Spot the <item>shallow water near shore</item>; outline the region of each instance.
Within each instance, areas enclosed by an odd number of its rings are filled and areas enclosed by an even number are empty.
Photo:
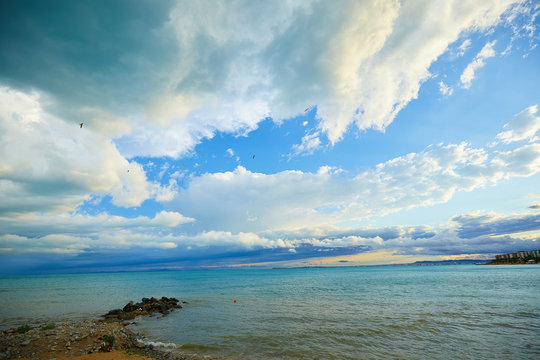
[[[225,357],[229,359],[353,359],[510,358],[539,358],[540,351],[540,266],[464,266],[394,266],[339,268],[151,272],[13,277],[0,277],[0,328],[4,329],[30,322],[95,318],[111,309],[121,307],[129,301],[151,296],[173,296],[190,303],[164,318],[158,317],[139,320],[133,328],[146,334],[149,341],[169,345],[170,350]]]

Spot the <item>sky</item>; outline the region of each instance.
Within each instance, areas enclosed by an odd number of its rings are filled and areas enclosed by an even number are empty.
[[[540,16],[540,4],[535,1],[488,0],[400,1],[309,1],[156,1],[137,0],[55,1],[1,0],[0,5],[0,275],[174,269],[395,264],[424,260],[489,259],[495,254],[540,248]]]

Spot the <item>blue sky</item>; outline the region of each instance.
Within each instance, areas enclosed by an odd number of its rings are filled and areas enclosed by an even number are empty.
[[[288,1],[160,1],[58,1],[47,3],[39,1],[2,2],[0,16],[0,274],[200,268],[386,264],[438,259],[489,258],[498,253],[537,248],[540,235],[540,100],[539,5],[533,1]]]

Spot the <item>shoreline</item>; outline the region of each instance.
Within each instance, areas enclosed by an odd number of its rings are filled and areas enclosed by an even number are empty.
[[[150,340],[145,338],[143,334],[134,331],[128,326],[135,324],[134,319],[144,316],[154,316],[154,313],[159,313],[164,317],[173,309],[173,305],[177,308],[182,308],[167,298],[158,299],[152,298],[136,304],[130,301],[123,309],[110,310],[102,319],[93,319],[58,322],[35,323],[0,331],[0,360],[17,359],[47,360],[51,359],[90,360],[217,360],[221,358],[185,353],[180,350],[169,351],[152,345]],[[162,305],[168,302],[170,305],[167,309]]]
[[[80,360],[93,359],[106,360],[111,359],[156,360],[190,360],[211,359],[195,355],[167,351],[146,343],[146,339],[142,334],[135,332],[128,328],[131,322],[108,322],[101,320],[83,320],[70,322],[37,324],[27,325],[2,331],[0,335],[0,360],[9,359],[67,359]]]

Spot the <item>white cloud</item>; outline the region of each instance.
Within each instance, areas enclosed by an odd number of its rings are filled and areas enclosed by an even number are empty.
[[[65,121],[49,113],[42,107],[40,93],[33,92],[29,94],[0,86],[0,196],[3,200],[0,204],[0,213],[11,212],[72,210],[84,201],[90,199],[91,194],[110,194],[114,205],[127,207],[140,205],[144,200],[154,197],[170,199],[175,187],[162,187],[158,184],[149,182],[141,165],[133,161],[129,161],[120,154],[113,143],[104,137],[100,131],[95,132],[93,128]]]
[[[447,96],[451,96],[453,93],[453,89],[447,85],[442,81],[440,81],[439,84],[439,90],[441,94]]]
[[[170,248],[175,247],[180,238],[168,234],[172,228],[195,221],[175,212],[161,211],[152,218],[141,216],[130,218],[109,215],[104,213],[93,216],[69,213],[32,213],[24,214],[14,217],[0,217],[0,253],[7,254],[32,253],[50,253],[79,254],[91,249],[112,249],[121,247],[125,248],[135,246],[161,248]]]
[[[141,247],[146,248],[169,249],[177,247],[177,238],[169,235],[164,235],[158,236],[150,234],[136,233],[126,230],[120,230],[116,232],[105,232],[101,233],[96,237],[89,237],[58,234],[53,234],[40,237],[30,237],[15,235],[0,235],[0,254],[5,255],[15,255],[29,253],[50,253],[76,255],[84,253],[88,251],[95,250]]]
[[[231,157],[235,156],[234,155],[234,151],[230,148],[229,147],[226,151],[227,154]]]
[[[505,55],[511,51],[515,42],[519,39],[528,39],[528,51],[530,52],[536,48],[540,39],[540,35],[537,29],[537,19],[540,13],[540,7],[534,0],[530,1],[522,1],[512,7],[511,11],[508,12],[507,19],[505,26],[509,27],[512,32],[512,36],[505,50],[500,54]],[[529,53],[525,53],[522,57],[527,57]]]
[[[425,225],[407,226],[347,228],[328,227],[314,227],[285,231],[267,231],[260,233],[248,232],[204,231],[194,235],[175,235],[170,233],[140,232],[141,229],[157,227],[162,223],[168,226],[176,224],[178,219],[162,219],[167,217],[174,218],[179,214],[165,213],[154,219],[122,219],[118,217],[110,217],[111,224],[97,233],[90,231],[88,224],[103,220],[104,214],[95,219],[87,217],[87,223],[80,227],[83,231],[71,235],[73,227],[63,228],[63,232],[55,233],[55,228],[49,227],[52,233],[39,236],[0,234],[0,254],[6,255],[27,253],[52,253],[72,255],[118,249],[148,248],[168,250],[156,258],[196,257],[205,254],[211,254],[218,257],[225,252],[234,252],[238,254],[255,249],[265,249],[271,252],[259,252],[266,261],[274,260],[272,250],[285,249],[275,254],[291,253],[303,257],[323,256],[329,252],[353,254],[366,251],[388,251],[399,254],[448,255],[502,253],[519,249],[529,250],[535,246],[540,228],[539,215],[523,214],[504,215],[492,213],[471,213],[453,217],[438,230]],[[39,227],[39,222],[44,220],[35,215],[35,219],[27,218],[31,227]],[[128,221],[142,226],[135,226],[128,230],[121,229]],[[89,258],[85,258],[84,263],[88,263]],[[175,249],[171,256],[170,249]]]
[[[457,55],[459,56],[463,56],[468,49],[470,48],[471,44],[472,44],[470,39],[465,39],[462,44],[458,47],[458,51]]]
[[[518,176],[530,176],[540,171],[540,143],[536,143],[532,144],[529,144],[513,150],[505,152],[496,152],[492,160],[494,167],[499,167],[500,171],[505,177]]]
[[[87,249],[141,246],[164,248],[183,246],[214,246],[226,244],[236,244],[242,247],[291,248],[307,243],[317,246],[368,246],[374,248],[387,239],[401,238],[402,250],[410,240],[431,233],[429,229],[385,228],[374,234],[369,230],[355,229],[354,233],[330,228],[341,221],[365,219],[419,206],[425,206],[448,201],[456,192],[473,190],[514,176],[530,176],[540,171],[540,144],[535,142],[504,151],[475,148],[466,143],[432,146],[419,153],[412,153],[392,159],[351,177],[339,169],[323,166],[317,172],[287,171],[274,174],[255,173],[239,166],[234,172],[209,173],[189,178],[187,186],[176,195],[176,182],[173,178],[168,187],[125,180],[126,189],[118,189],[113,184],[108,190],[117,202],[129,204],[132,192],[148,194],[162,201],[171,200],[169,207],[180,210],[159,212],[153,219],[142,217],[130,219],[103,214],[95,216],[54,212],[36,213],[35,210],[52,210],[49,203],[74,206],[90,195],[92,189],[84,187],[72,197],[65,193],[66,184],[53,195],[40,193],[49,176],[61,174],[71,184],[71,172],[79,169],[78,161],[66,162],[61,151],[55,158],[55,163],[28,144],[47,144],[49,152],[58,153],[46,130],[48,124],[55,121],[56,134],[66,134],[74,129],[42,111],[36,98],[19,92],[6,91],[6,97],[15,107],[3,106],[2,121],[3,133],[25,132],[29,142],[17,147],[9,141],[1,145],[16,152],[22,165],[15,172],[14,159],[2,160],[2,198],[14,209],[9,199],[25,200],[20,191],[26,191],[31,211],[20,211],[20,215],[0,217],[4,252],[38,252],[48,248],[58,252],[79,253]],[[512,129],[528,129],[530,122],[518,120],[525,116],[530,120],[536,109],[528,108],[510,122]],[[122,176],[145,179],[141,165],[124,161],[131,171],[113,173]],[[23,175],[13,176],[20,170],[34,185],[27,190],[21,183]],[[91,133],[71,142],[92,139]],[[92,140],[103,149],[102,137]],[[92,183],[96,187],[101,179],[97,177]],[[32,136],[37,126],[40,136]],[[82,130],[75,126],[76,135]],[[58,162],[64,166],[54,169]],[[18,119],[15,125],[10,119]]]
[[[292,147],[292,151],[289,157],[301,155],[304,156],[313,154],[315,150],[319,149],[321,147],[320,132],[315,132],[310,134],[306,134],[302,139],[301,144],[294,144]]]
[[[141,216],[133,218],[128,218],[110,215],[104,213],[92,216],[88,215],[68,213],[29,213],[16,216],[6,216],[0,217],[0,234],[8,234],[10,233],[30,236],[56,234],[55,233],[83,234],[87,236],[101,232],[116,231],[127,228],[137,231],[151,231],[158,230],[160,231],[195,221],[194,219],[185,217],[177,212],[161,211],[152,218]]]
[[[259,122],[269,116],[278,122],[302,114],[307,104],[316,104],[319,130],[333,143],[338,142],[353,123],[359,128],[384,130],[410,101],[416,98],[420,87],[431,75],[428,69],[462,34],[485,30],[498,23],[502,15],[514,1],[452,1],[440,2],[356,1],[342,0],[337,3],[311,1],[263,2],[238,0],[227,2],[205,2],[179,1],[170,14],[170,21],[161,31],[175,34],[178,48],[174,61],[177,67],[169,70],[168,82],[156,91],[146,114],[130,134],[117,141],[120,151],[126,156],[144,155],[177,157],[190,151],[204,139],[213,137],[217,132],[240,134],[255,130]]]
[[[23,236],[7,234],[9,235],[0,235],[0,255],[31,253],[51,253],[76,255],[82,253],[89,248],[90,238],[84,238],[75,236],[60,234],[49,235],[38,238],[31,238]]]
[[[512,142],[524,140],[535,141],[539,139],[536,134],[540,129],[540,116],[536,116],[539,107],[535,105],[527,108],[515,115],[511,122],[504,125],[504,128],[509,130],[499,133],[497,136],[502,142],[507,144]]]
[[[120,49],[121,61],[106,51],[95,54],[108,66],[96,67],[82,58],[84,66],[74,66],[64,59],[71,59],[72,45],[54,51],[36,46],[36,60],[42,54],[51,76],[46,78],[36,71],[27,72],[17,63],[10,63],[13,71],[6,76],[28,88],[37,86],[49,96],[49,112],[63,119],[78,119],[97,135],[115,138],[114,143],[124,157],[147,156],[183,156],[192,152],[196,145],[220,132],[242,135],[255,130],[260,122],[270,116],[277,123],[303,114],[306,108],[316,108],[317,129],[334,144],[351,128],[384,130],[410,101],[416,98],[422,84],[432,76],[429,69],[452,44],[474,32],[484,32],[503,21],[520,20],[512,16],[519,4],[512,0],[458,0],[439,2],[425,0],[412,2],[364,0],[312,1],[297,0],[278,2],[240,0],[223,2],[218,0],[200,2],[178,0],[166,11],[165,6],[152,6],[157,12],[169,15],[145,22],[136,30],[147,36],[146,41]],[[77,45],[90,52],[100,46],[91,46],[134,35],[119,20],[116,37],[92,37],[92,42]],[[44,31],[44,43],[65,41],[53,31]],[[91,19],[81,23],[81,31],[96,33]],[[460,46],[461,51],[469,45],[466,39]],[[521,11],[534,12],[533,8],[521,7]]]
[[[462,74],[460,78],[461,83],[463,88],[470,88],[471,84],[475,77],[475,73],[478,69],[482,68],[485,64],[484,60],[495,56],[496,52],[493,48],[496,42],[495,40],[486,44],[473,60],[465,69]]]
[[[338,169],[321,167],[318,172],[286,171],[274,174],[254,173],[240,166],[231,172],[208,174],[192,177],[187,185],[170,204],[170,208],[197,219],[197,223],[192,225],[195,232],[210,229],[221,231],[263,231],[271,229],[287,229],[335,224],[341,221],[359,220],[388,214],[411,208],[447,202],[457,192],[477,189],[510,177],[534,175],[540,171],[540,144],[534,143],[506,151],[488,150],[481,148],[475,148],[466,143],[431,146],[419,153],[411,153],[382,163],[351,178],[346,176]]]
[[[123,118],[109,113],[98,107],[82,107],[77,114],[77,118],[82,122],[85,128],[89,128],[93,131],[105,137],[118,137],[130,133],[132,129],[128,119]]]

